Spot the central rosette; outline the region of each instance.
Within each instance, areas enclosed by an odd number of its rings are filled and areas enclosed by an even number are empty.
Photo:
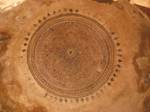
[[[62,16],[51,19],[45,22],[35,33],[32,38],[30,42],[30,46],[28,48],[28,64],[31,72],[40,85],[48,90],[48,91],[60,96],[75,97],[79,97],[88,95],[97,89],[102,85],[103,85],[110,75],[111,69],[110,69],[113,63],[113,49],[112,51],[113,46],[111,40],[111,39],[103,27],[94,21],[78,15],[68,15],[66,16]]]

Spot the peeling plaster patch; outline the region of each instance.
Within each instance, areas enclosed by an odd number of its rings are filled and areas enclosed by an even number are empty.
[[[11,8],[15,7],[20,4],[24,2],[26,0],[0,0],[0,12],[6,11],[11,9]]]
[[[140,5],[146,7],[150,7],[150,0],[131,0],[130,2],[131,4],[135,4]]]
[[[10,39],[10,35],[4,32],[0,32],[0,56],[4,55],[4,53],[7,49],[8,40]]]
[[[141,30],[141,41],[139,50],[134,59],[134,63],[136,71],[138,75],[138,81],[137,79],[138,84],[138,88],[139,92],[145,92],[149,89],[150,85],[150,27],[145,25],[144,25]]]

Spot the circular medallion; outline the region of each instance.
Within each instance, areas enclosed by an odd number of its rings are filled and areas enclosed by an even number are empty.
[[[109,77],[112,73],[114,65],[115,52],[114,51],[114,44],[111,38],[108,33],[103,26],[94,20],[84,16],[77,14],[65,14],[63,15],[59,15],[49,19],[45,20],[33,34],[28,46],[27,53],[27,60],[29,68],[33,76],[40,86],[44,88],[49,92],[62,97],[68,97],[75,98],[87,96],[93,93],[98,90],[101,86],[105,84]]]

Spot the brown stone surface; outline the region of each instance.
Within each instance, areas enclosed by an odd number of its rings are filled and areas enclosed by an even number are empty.
[[[149,112],[150,110],[150,21],[148,17],[135,6],[131,5],[123,0],[117,2],[100,0],[40,0],[28,0],[10,10],[0,13],[0,112]]]

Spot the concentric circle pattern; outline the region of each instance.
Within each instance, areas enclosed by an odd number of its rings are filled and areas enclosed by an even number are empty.
[[[82,97],[89,95],[98,90],[102,85],[106,83],[113,70],[115,54],[114,56],[114,44],[111,38],[108,33],[104,28],[104,27],[94,20],[87,17],[76,14],[64,14],[66,15],[61,15],[45,20],[39,28],[33,34],[28,47],[27,58],[29,68],[33,76],[40,86],[44,88],[49,92],[55,95],[63,97],[71,97],[75,98]]]

